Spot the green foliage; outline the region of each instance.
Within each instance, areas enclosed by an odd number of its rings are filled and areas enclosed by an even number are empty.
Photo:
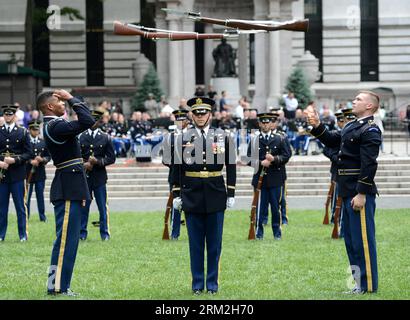
[[[171,300],[192,299],[196,300],[233,299],[276,300],[281,299],[332,300],[350,299],[355,300],[396,299],[410,299],[410,252],[408,248],[410,223],[408,209],[398,210],[377,210],[376,219],[379,274],[379,289],[377,294],[354,296],[343,294],[347,289],[348,263],[344,241],[331,239],[332,226],[322,225],[323,211],[289,211],[289,225],[282,229],[282,241],[274,241],[270,227],[265,229],[264,241],[248,241],[249,211],[226,211],[225,218],[220,273],[220,292],[215,296],[203,295],[195,298],[191,292],[191,279],[189,261],[189,251],[186,226],[181,226],[181,238],[177,241],[162,241],[164,212],[135,212],[110,214],[111,241],[105,242],[100,241],[99,229],[89,224],[88,240],[80,242],[71,288],[81,294],[78,299],[120,299]],[[51,297],[46,295],[47,272],[55,233],[54,216],[48,212],[49,223],[38,222],[38,216],[33,212],[29,222],[29,242],[19,243],[15,215],[10,215],[7,237],[0,245],[0,299],[72,299],[67,297]],[[92,213],[88,221],[98,220],[98,214]]]
[[[290,91],[294,92],[295,96],[298,101],[300,107],[305,108],[312,99],[311,91],[302,69],[297,66],[292,72],[288,78],[287,83],[285,87],[286,89],[286,93]],[[285,105],[283,98],[282,97],[279,103],[283,106]]]
[[[140,110],[145,111],[144,103],[147,98],[149,93],[154,94],[155,100],[160,101],[161,96],[163,93],[157,73],[153,65],[151,64],[138,89],[132,101],[132,105],[135,110]]]

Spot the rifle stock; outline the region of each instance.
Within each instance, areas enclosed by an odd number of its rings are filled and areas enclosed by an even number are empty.
[[[334,225],[332,233],[332,238],[334,239],[338,239],[339,237],[339,221],[341,209],[342,203],[342,198],[340,197],[338,197],[336,202],[336,206],[334,220]]]
[[[257,186],[254,192],[254,195],[252,203],[250,225],[248,236],[248,240],[255,240],[256,238],[255,230],[256,224],[256,212],[259,199],[259,196],[262,185],[264,174],[265,176],[265,168],[263,168],[258,178],[258,181]]]
[[[164,218],[164,227],[162,239],[164,240],[168,240],[170,239],[169,235],[169,231],[168,224],[169,220],[170,212],[172,208],[173,202],[173,196],[172,191],[171,191],[168,198],[165,215]]]
[[[328,193],[327,198],[325,205],[325,215],[323,220],[323,224],[326,225],[330,224],[329,223],[329,207],[334,191],[335,186],[335,182],[333,181],[331,181],[331,182]]]
[[[250,22],[241,20],[229,19],[224,20],[205,17],[201,17],[199,18],[195,18],[195,20],[206,23],[221,25],[233,28],[237,28],[245,30],[257,30],[274,31],[283,30],[303,32],[307,32],[309,28],[309,19],[291,21],[287,22],[279,23],[275,25],[264,24],[255,22],[255,23]]]

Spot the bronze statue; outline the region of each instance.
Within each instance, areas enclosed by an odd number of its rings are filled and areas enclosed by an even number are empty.
[[[235,69],[235,63],[236,53],[232,46],[227,43],[226,39],[221,39],[221,43],[214,49],[212,54],[215,61],[214,73],[213,76],[216,77],[236,77],[237,75]]]

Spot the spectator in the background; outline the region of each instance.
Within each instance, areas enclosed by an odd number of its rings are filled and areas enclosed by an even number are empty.
[[[212,85],[210,85],[208,86],[208,90],[207,94],[210,99],[214,99],[214,101],[217,95],[217,92],[214,90]]]
[[[159,115],[160,111],[158,108],[158,104],[157,101],[156,101],[153,93],[149,93],[147,99],[146,101],[145,99],[144,106],[146,111],[149,112],[152,117],[156,117]]]
[[[336,129],[335,126],[335,120],[334,116],[331,115],[330,110],[327,106],[324,106],[323,109],[322,113],[320,116],[320,120],[326,127],[329,131],[332,131]],[[313,103],[309,103],[310,106]]]
[[[246,104],[245,97],[241,97],[241,98],[238,102],[238,104],[234,110],[233,111],[233,117],[240,118],[242,121],[244,117],[244,110],[246,106]]]
[[[289,119],[293,119],[295,118],[296,110],[298,106],[298,102],[293,92],[289,90],[288,94],[283,95],[283,98],[285,103],[285,107],[284,111],[285,113],[285,117]]]
[[[17,110],[15,114],[15,118],[16,124],[20,125],[18,126],[22,126],[24,125],[23,121],[24,117],[24,112],[21,108],[20,104],[17,102],[13,104],[16,106],[17,106]]]
[[[32,118],[31,114],[33,110],[32,105],[30,104],[28,104],[25,109],[24,111],[23,109],[24,115],[23,120],[23,124],[25,128],[28,128],[28,124],[31,120]]]
[[[198,85],[196,88],[194,95],[194,96],[199,97],[204,97],[205,95],[205,90],[203,86],[202,85]]]
[[[410,105],[408,105],[406,111],[406,117],[408,124],[408,130],[410,136]]]
[[[188,110],[187,105],[187,100],[183,98],[181,99],[180,100],[178,108],[180,110]]]
[[[217,128],[219,128],[219,126],[222,120],[221,112],[219,111],[215,111],[212,118],[212,124],[211,122],[212,127]]]
[[[175,110],[165,101],[165,105],[164,106],[161,110],[161,112],[159,116],[162,118],[167,117],[165,118],[169,118],[172,114],[172,112]]]
[[[117,101],[114,106],[114,111],[120,114],[123,114],[122,104],[122,100],[121,99]]]
[[[226,99],[227,97],[227,93],[226,91],[222,91],[221,94],[221,98],[219,102],[220,108],[219,112],[220,111],[225,111],[230,112],[232,108],[232,106],[228,104]]]
[[[221,114],[221,122],[219,123],[219,127],[224,130],[232,130],[236,128],[236,122],[232,120],[231,114],[225,111],[222,111]]]

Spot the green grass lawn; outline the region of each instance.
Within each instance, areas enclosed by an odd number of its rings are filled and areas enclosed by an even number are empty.
[[[290,224],[283,228],[283,241],[274,241],[270,227],[266,232],[264,241],[248,241],[249,213],[245,211],[228,211],[225,218],[219,294],[213,297],[206,295],[195,297],[191,294],[188,244],[185,226],[181,227],[180,241],[162,241],[163,213],[112,213],[110,218],[112,238],[110,242],[101,242],[97,228],[90,226],[88,241],[80,243],[71,289],[81,294],[80,299],[279,299],[410,299],[410,209],[397,210],[378,210],[376,218],[379,274],[379,292],[373,295],[353,296],[342,294],[347,289],[348,263],[343,240],[332,240],[330,236],[332,227],[322,225],[323,212],[317,211],[289,211]],[[10,216],[6,241],[0,244],[0,299],[68,299],[64,297],[50,297],[45,294],[48,268],[55,229],[53,216],[49,214],[48,224],[40,223],[36,215],[31,218],[29,229],[29,242],[19,243],[15,215]],[[92,214],[90,221],[97,220],[97,214]]]

